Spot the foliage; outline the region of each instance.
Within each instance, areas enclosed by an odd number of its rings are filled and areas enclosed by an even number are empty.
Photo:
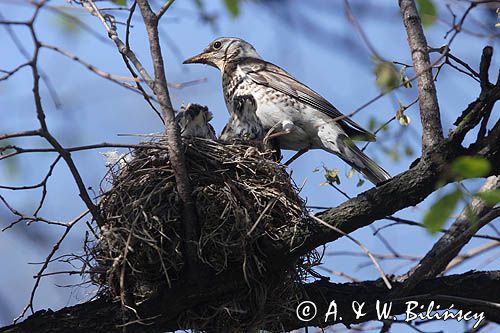
[[[417,0],[417,5],[423,27],[427,28],[433,25],[437,19],[437,11],[435,5],[432,0]]]
[[[376,82],[383,92],[388,92],[396,88],[400,85],[400,77],[398,72],[396,68],[392,62],[376,60],[376,64],[374,72],[376,77]]]
[[[454,175],[457,179],[463,179],[483,177],[489,174],[491,170],[491,165],[489,161],[483,158],[478,157],[474,156],[461,156],[456,159],[452,164],[452,171]]]
[[[224,0],[226,8],[231,14],[234,17],[238,16],[239,12],[240,12],[239,9],[240,1],[238,0]]]
[[[338,169],[330,169],[323,165],[324,171],[325,171],[324,175],[326,182],[324,183],[321,184],[323,185],[327,185],[337,183],[335,184],[340,184],[339,171]]]
[[[458,202],[462,197],[462,192],[458,189],[454,191],[443,196],[435,202],[426,214],[423,221],[423,225],[426,226],[431,233],[435,233],[439,231],[443,226],[455,209]]]
[[[432,233],[439,231],[455,209],[458,202],[465,195],[457,186],[456,190],[443,196],[435,202],[426,214],[423,223],[429,230]],[[491,170],[491,165],[489,161],[483,158],[472,156],[461,156],[453,161],[451,167],[454,178],[458,181],[465,179],[483,177],[487,176]],[[476,193],[475,196],[484,200],[489,205],[494,205],[500,201],[500,192],[498,189],[489,191]],[[474,218],[472,215],[470,218]]]
[[[493,206],[500,202],[500,189],[496,189],[492,190],[481,192],[476,193],[476,196],[485,201],[489,206]]]
[[[399,108],[395,116],[396,118],[402,126],[407,126],[410,124],[411,120],[411,118],[405,114],[404,115],[405,107],[401,104],[403,103],[399,102]]]

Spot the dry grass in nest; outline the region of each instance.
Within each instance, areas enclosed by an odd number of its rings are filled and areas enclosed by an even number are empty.
[[[257,240],[263,237],[283,239],[282,230],[291,224],[307,223],[307,214],[304,201],[297,195],[297,190],[283,166],[273,160],[271,151],[261,152],[253,147],[237,144],[229,145],[203,139],[195,138],[185,142],[185,155],[201,230],[198,249],[199,259],[218,273],[230,267],[243,267],[247,289],[229,299],[217,300],[185,315],[184,322],[191,327],[203,328],[208,326],[225,331],[235,327],[250,327],[274,320],[295,297],[294,283],[305,278],[305,264],[318,259],[316,252],[304,258],[292,270],[280,278],[280,283],[269,283],[269,278],[266,274],[266,259],[259,251]],[[90,251],[97,265],[93,279],[109,295],[116,298],[121,296],[125,288],[135,304],[151,297],[160,288],[167,288],[178,278],[183,266],[182,245],[182,221],[178,195],[172,170],[165,147],[161,139],[148,143],[159,148],[142,148],[134,150],[128,159],[121,159],[106,178],[112,187],[103,193],[99,207],[106,221]]]

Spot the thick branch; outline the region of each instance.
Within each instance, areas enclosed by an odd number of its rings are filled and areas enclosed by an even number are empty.
[[[431,300],[440,305],[442,309],[454,303],[454,308],[463,309],[464,311],[485,312],[486,319],[495,322],[500,322],[500,308],[486,306],[487,302],[500,303],[500,294],[492,291],[497,289],[500,282],[500,271],[493,272],[481,272],[467,273],[460,275],[454,275],[422,281],[416,286],[415,291],[409,294],[407,298],[398,300],[389,298],[389,291],[380,280],[357,283],[336,284],[323,281],[320,281],[306,285],[304,289],[307,296],[303,299],[312,301],[316,304],[318,315],[315,320],[307,323],[311,326],[325,327],[337,323],[352,324],[377,319],[375,309],[375,303],[378,299],[383,303],[393,300],[391,315],[402,314],[406,309],[405,301],[416,300],[422,305],[427,305]],[[353,301],[366,302],[364,309],[367,314],[360,319],[356,320],[351,307]],[[338,312],[338,317],[343,319],[333,322],[333,315],[325,323],[325,315],[332,300],[336,301]],[[284,325],[287,331],[303,327],[304,323],[299,320],[293,313]],[[443,295],[463,298],[465,302],[461,303],[456,297],[453,301]],[[472,301],[473,299],[487,301],[482,305]],[[425,310],[413,310],[417,312],[424,312]]]
[[[442,142],[444,138],[442,128],[436,90],[432,73],[432,68],[429,57],[428,50],[428,46],[416,5],[414,0],[400,0],[399,3],[404,24],[406,29],[408,41],[412,56],[418,86],[420,113],[423,131],[422,136],[422,150],[425,153]]]
[[[345,202],[337,207],[322,212],[318,216],[324,221],[347,233],[351,232],[394,213],[404,208],[416,205],[426,198],[430,194],[435,191],[437,182],[443,177],[449,163],[457,156],[464,152],[459,149],[453,150],[448,143],[444,143],[434,148],[437,153],[426,159],[421,159],[417,165],[409,170],[395,177],[389,182],[383,185],[369,190]],[[299,230],[290,230],[290,234],[293,235],[294,245],[291,251],[289,242],[269,242],[270,252],[277,251],[273,256],[279,258],[284,255],[300,256],[317,247],[342,237],[342,235],[329,228],[312,222],[311,225],[305,225]]]
[[[8,327],[0,328],[0,332],[6,333],[29,332],[47,333],[72,332],[77,333],[82,332],[122,332],[120,305],[102,300],[98,300],[66,308],[55,312],[50,310],[38,311],[23,322]],[[294,309],[290,309],[289,316],[280,318],[284,323],[287,331],[307,325],[324,327],[334,324],[332,321],[324,322],[324,316],[331,300],[335,300],[342,318],[339,322],[345,323],[364,322],[375,318],[375,313],[371,312],[357,321],[353,317],[353,313],[350,309],[352,301],[367,302],[364,309],[375,309],[374,301],[388,302],[388,290],[381,281],[369,281],[358,283],[335,284],[322,281],[304,285],[304,300],[312,301],[318,306],[318,320],[307,323],[299,321],[295,315]],[[427,304],[430,300],[434,300],[443,307],[448,306],[454,303],[456,307],[474,311],[485,311],[487,320],[500,322],[500,313],[497,309],[481,305],[472,301],[466,304],[428,295],[441,295],[492,302],[500,303],[500,295],[496,291],[500,282],[500,271],[493,272],[479,272],[448,276],[420,282],[416,287],[417,293],[412,293],[409,297],[418,298],[421,304]],[[202,294],[197,294],[196,290],[185,290],[174,295],[168,299],[158,299],[153,303],[148,304],[148,309],[162,309],[175,306],[176,312],[192,308],[203,302],[210,301],[217,292],[232,290],[226,281],[219,281],[209,290]],[[144,320],[149,325],[134,323],[127,326],[127,333],[140,332],[145,333],[174,330],[180,328],[175,318],[165,313],[159,319],[150,323]],[[392,314],[403,313],[404,301],[394,301]],[[156,316],[157,312],[152,312],[148,314]]]
[[[476,154],[490,160],[492,167],[491,175],[498,174],[500,166],[499,162],[500,149],[498,142],[500,131],[500,122],[498,122],[486,139],[467,150],[453,142],[445,141],[439,146],[434,147],[434,153],[426,158],[422,158],[414,167],[400,174],[384,185],[368,190],[336,207],[317,214],[321,219],[346,233],[350,233],[403,209],[418,204],[437,189],[453,179],[447,179],[446,175],[453,160],[461,155]],[[343,236],[330,228],[312,222],[308,225],[304,224],[298,229],[289,230],[290,240],[278,242],[278,241],[263,242],[263,246],[270,257],[275,258],[277,268],[286,263],[282,257],[296,257],[304,254],[324,244],[334,241]]]

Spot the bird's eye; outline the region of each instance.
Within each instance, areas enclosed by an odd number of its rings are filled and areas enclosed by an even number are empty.
[[[216,50],[221,48],[222,44],[220,41],[217,41],[213,43],[213,48],[216,49]]]

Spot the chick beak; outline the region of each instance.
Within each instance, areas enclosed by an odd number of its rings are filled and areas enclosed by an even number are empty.
[[[185,60],[183,63],[184,64],[190,64],[197,63],[204,64],[208,64],[208,60],[206,55],[205,53],[201,53]]]

